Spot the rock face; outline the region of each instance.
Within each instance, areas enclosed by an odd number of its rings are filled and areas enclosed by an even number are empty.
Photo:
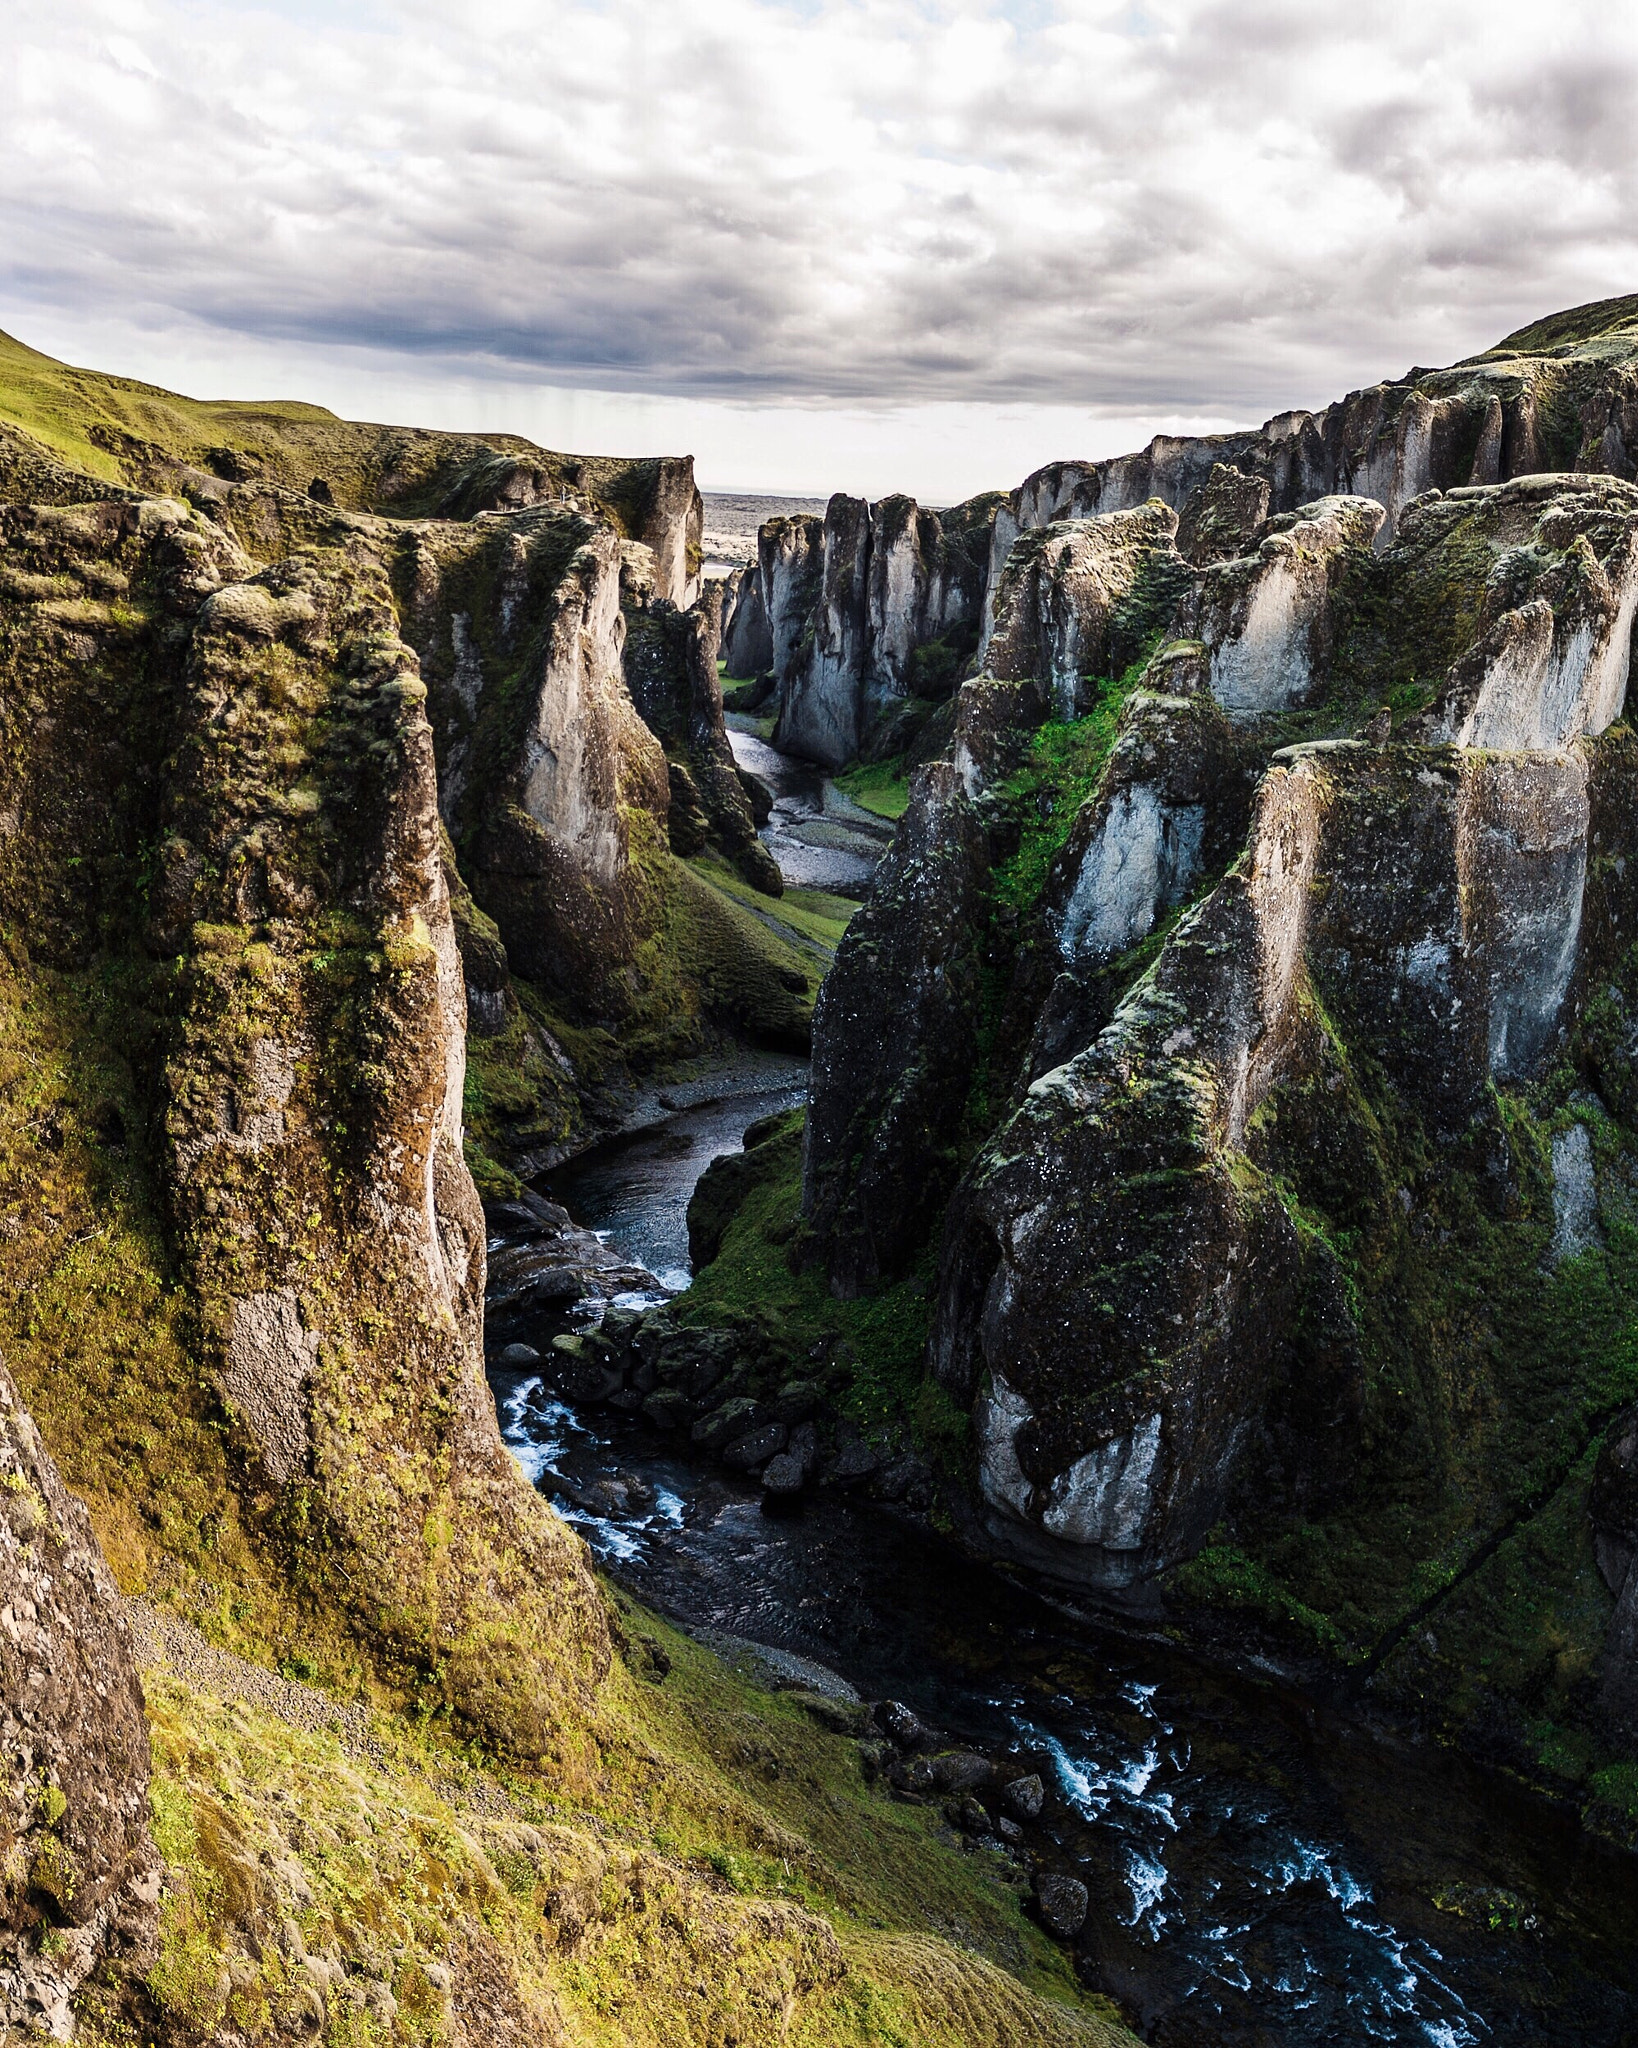
[[[1383,507],[1367,498],[1326,498],[1270,522],[1255,535],[1255,553],[1210,565],[1180,621],[1182,630],[1208,647],[1208,687],[1230,716],[1243,719],[1305,705],[1323,688],[1330,661],[1335,612],[1334,593],[1352,558],[1369,550],[1383,522]]]
[[[574,1645],[569,1683],[578,1702],[608,1657],[601,1607],[577,1546],[519,1482],[500,1442],[480,1360],[485,1226],[461,1151],[466,1001],[443,866],[432,736],[415,656],[397,636],[391,589],[375,549],[364,541],[301,550],[258,572],[222,528],[182,504],[151,501],[0,512],[11,573],[33,578],[7,616],[6,659],[43,709],[30,738],[7,757],[4,803],[18,824],[0,860],[0,906],[35,961],[70,965],[96,946],[143,950],[170,963],[165,1021],[140,1043],[160,1141],[153,1163],[205,1370],[225,1409],[247,1502],[291,1501],[335,1561],[335,1600],[390,1665],[438,1669],[454,1710],[526,1753],[549,1753],[564,1718],[564,1696],[526,1639]],[[81,603],[68,638],[49,594],[71,580],[141,594],[130,615]],[[140,845],[153,848],[144,889],[124,885]],[[428,1519],[454,1533],[429,1554]],[[96,742],[64,749],[63,736],[84,726]],[[393,1463],[391,1500],[381,1494],[381,1459]]]
[[[1079,661],[1108,663],[1141,647],[1171,606],[1182,571],[1173,543],[1175,521],[1166,507],[1054,529],[1019,555],[991,634],[992,670],[960,689],[947,756],[916,774],[907,812],[866,905],[852,920],[816,1008],[813,1070],[804,1162],[805,1204],[834,1286],[848,1295],[904,1271],[957,1178],[983,1042],[994,1021],[985,1014],[999,966],[987,937],[994,869],[1009,836],[991,794],[1018,765],[1032,730],[1081,687]],[[1203,841],[1204,796],[1196,790],[1191,821],[1186,768],[1167,787],[1181,798],[1176,822],[1154,822],[1160,845],[1150,883],[1151,917],[1192,880]],[[1084,903],[1069,911],[1069,948],[1076,961],[1099,944]],[[1133,870],[1134,899],[1145,886]]]
[[[470,886],[498,925],[515,967],[557,995],[594,1003],[650,927],[633,861],[633,826],[646,819],[659,836],[671,799],[663,747],[638,716],[625,683],[621,542],[575,516],[552,511],[500,528],[432,528],[417,542],[417,604],[411,627],[426,653],[444,765],[439,797]],[[645,597],[655,591],[653,558],[643,549]]]
[[[776,747],[836,768],[857,755],[862,711],[861,687],[870,653],[867,606],[871,560],[871,509],[864,501],[837,494],[828,503],[819,550],[819,591],[797,654],[780,677],[780,712],[773,739]]]
[[[1449,1144],[1485,1118],[1490,1085],[1531,1078],[1559,1037],[1581,954],[1596,755],[1575,744],[1605,728],[1624,698],[1631,613],[1624,607],[1633,488],[1556,478],[1426,501],[1407,516],[1378,576],[1369,556],[1380,508],[1357,500],[1321,501],[1295,520],[1276,519],[1254,555],[1207,568],[1180,615],[1201,639],[1195,664],[1213,698],[1241,723],[1312,701],[1349,651],[1338,564],[1377,579],[1394,617],[1442,595],[1471,634],[1440,686],[1431,660],[1428,738],[1475,729],[1471,704],[1502,700],[1491,679],[1502,668],[1516,754],[1327,742],[1278,755],[1265,776],[1243,858],[1180,928],[1097,1041],[1038,1077],[968,1176],[949,1213],[933,1357],[946,1385],[978,1403],[984,1492],[999,1541],[1034,1541],[1058,1568],[1113,1582],[1149,1576],[1190,1553],[1231,1502],[1236,1468],[1249,1462],[1287,1498],[1325,1498],[1361,1391],[1340,1277],[1322,1239],[1302,1231],[1273,1181],[1254,1171],[1265,1104],[1293,1085],[1348,1090],[1342,1058],[1380,1062],[1421,1124]],[[1210,774],[1169,719],[1146,741],[1134,721],[1073,837],[1075,879],[1056,929],[1064,963],[1109,957],[1182,896],[1199,868]],[[1135,779],[1130,757],[1143,750],[1177,782]],[[1539,658],[1520,684],[1521,613]],[[1307,990],[1321,991],[1339,1041],[1321,1030]]]
[[[765,618],[767,663],[780,699],[776,745],[827,766],[840,766],[866,748],[888,753],[908,743],[929,705],[948,697],[973,651],[983,594],[992,496],[936,514],[899,495],[873,505],[839,494],[831,499],[823,522],[807,517],[771,521],[761,530],[758,571],[742,588],[729,639],[730,673],[760,675]]]
[[[1523,1628],[1498,1588],[1514,1541],[1541,1549],[1551,1501],[1554,1601],[1573,1604],[1602,1689],[1543,1678],[1565,1714],[1630,1745],[1638,1686],[1620,1424],[1606,1445],[1587,1522],[1590,1455],[1607,1423],[1614,1322],[1582,1321],[1571,1345],[1549,1339],[1595,1267],[1626,1298],[1620,1173],[1636,1147],[1638,843],[1625,808],[1636,764],[1623,714],[1631,659],[1634,486],[1606,475],[1528,477],[1422,495],[1388,527],[1381,500],[1333,495],[1241,527],[1260,500],[1218,472],[1218,540],[1202,511],[1184,557],[1163,504],[1026,529],[991,596],[987,674],[964,686],[946,755],[921,773],[875,900],[850,928],[819,1003],[804,1188],[810,1248],[842,1295],[898,1278],[939,1241],[929,1367],[973,1417],[982,1541],[1062,1578],[1135,1600],[1164,1587],[1239,1612],[1250,1573],[1382,1668],[1379,1684],[1525,1742],[1521,1680],[1465,1678],[1486,1628]],[[1170,594],[1136,635],[1151,657],[1107,699],[1081,683],[1142,592]],[[1431,1556],[1470,1557],[1427,1630],[1400,1635]],[[1591,1527],[1616,1616],[1598,1620]],[[1535,1637],[1509,1651],[1523,1670],[1551,1654]]]
[[[717,673],[721,588],[712,584],[689,611],[681,612],[652,596],[628,563],[626,578],[626,630],[623,671],[629,693],[642,722],[666,749],[670,787],[668,823],[672,851],[686,856],[712,843],[763,893],[778,897],[784,887],[778,865],[758,836],[751,800],[734,759],[724,723],[722,695]]]
[[[1327,989],[1351,1054],[1383,1060],[1428,1128],[1452,1143],[1480,1117],[1492,1077],[1531,1073],[1558,1031],[1580,932],[1588,814],[1587,762],[1578,755],[1493,761],[1417,749],[1300,749],[1268,772],[1244,861],[1171,939],[1158,965],[1091,1048],[1039,1079],[973,1171],[951,1211],[934,1351],[941,1379],[968,1398],[978,1389],[984,1495],[1002,1533],[1037,1531],[1056,1568],[1113,1584],[1152,1574],[1190,1553],[1230,1502],[1236,1465],[1248,1459],[1288,1497],[1322,1499],[1336,1486],[1360,1398],[1357,1358],[1340,1275],[1322,1240],[1303,1236],[1272,1178],[1256,1171],[1258,1111],[1299,1079],[1327,1090],[1339,1056],[1302,1000],[1307,986]],[[1355,1200],[1371,1198],[1361,1159]]]
[[[0,1726],[6,1757],[5,1814],[6,1861],[0,1921],[0,2028],[66,2040],[74,2031],[70,2000],[92,1969],[111,1958],[140,1961],[156,1933],[162,1869],[148,1827],[149,1742],[132,1638],[117,1591],[98,1551],[85,1510],[65,1488],[4,1367],[0,1365],[0,1573],[7,1626],[0,1633]]]
[[[990,596],[978,660],[983,672],[1002,680],[1035,679],[1046,689],[1053,716],[1066,721],[1083,715],[1097,700],[1100,680],[1119,672],[1141,653],[1147,621],[1170,610],[1187,579],[1175,552],[1176,517],[1164,504],[1154,501],[1136,510],[1055,524],[1032,532],[1014,547]]]
[[[749,681],[772,675],[774,656],[773,640],[758,563],[751,565],[733,578],[732,604],[725,614],[721,651],[729,678]]]
[[[902,1269],[938,1215],[955,1177],[954,1140],[976,1060],[983,955],[977,942],[991,857],[986,829],[955,768],[940,762],[918,775],[906,815],[876,877],[871,899],[856,913],[816,1005],[813,1068],[804,1157],[804,1210],[825,1242],[832,1285],[847,1296]]]

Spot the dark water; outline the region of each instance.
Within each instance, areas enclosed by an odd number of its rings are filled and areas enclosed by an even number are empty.
[[[806,1067],[792,1061],[783,1077],[757,1077],[765,1084],[678,1111],[662,1123],[609,1142],[584,1155],[543,1183],[547,1191],[570,1207],[576,1221],[602,1235],[630,1259],[648,1268],[669,1292],[686,1287],[690,1279],[686,1223],[687,1204],[697,1180],[715,1157],[740,1150],[742,1132],[755,1119],[802,1103],[807,1095]]]
[[[755,1488],[689,1463],[642,1419],[575,1414],[536,1376],[495,1376],[503,1432],[520,1463],[632,1590],[687,1625],[716,1627],[832,1663],[870,1697],[899,1696],[955,1738],[1031,1761],[1052,1790],[1046,1821],[1056,1853],[1086,1881],[1094,1904],[1076,1956],[1085,1980],[1115,1995],[1144,2037],[1167,2048],[1429,2044],[1434,2048],[1621,2048],[1638,2042],[1638,1863],[1583,1836],[1572,1818],[1453,1753],[1324,1708],[1283,1686],[1209,1671],[1163,1643],[1069,1610],[1002,1572],[974,1563],[895,1511],[810,1495],[796,1517],[766,1517]],[[766,1088],[682,1112],[663,1128],[588,1157],[556,1176],[553,1192],[623,1251],[676,1280],[686,1262],[681,1220],[688,1193],[713,1148],[732,1149],[744,1124],[798,1091]]]

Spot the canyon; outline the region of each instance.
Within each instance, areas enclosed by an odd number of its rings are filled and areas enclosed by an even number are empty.
[[[9,1049],[0,1063],[0,1391],[10,1779],[0,2005],[7,2026],[68,2038],[528,2041],[1122,2041],[1136,2013],[1056,1832],[1074,1781],[917,1719],[811,1663],[782,1677],[553,1512],[640,1495],[616,1465],[565,1478],[524,1431],[628,1430],[843,1554],[872,1518],[1203,1671],[1254,1674],[1526,1787],[1619,1864],[1638,1846],[1638,1374],[1633,1348],[1638,760],[1625,716],[1638,570],[1638,300],[1554,315],[1482,354],[1245,431],[1051,468],[951,509],[847,497],[767,521],[730,575],[704,576],[707,516],[688,461],[559,456],[517,440],[366,427],[302,406],[207,406],[0,344],[0,985]],[[583,1229],[584,1162],[761,1090],[741,1142],[712,1114],[683,1244],[662,1252]],[[1611,1962],[1597,2026],[1638,1997]]]

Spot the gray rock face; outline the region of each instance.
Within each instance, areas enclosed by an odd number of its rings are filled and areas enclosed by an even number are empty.
[[[758,577],[771,645],[771,669],[779,687],[798,671],[805,657],[802,650],[823,579],[825,522],[811,515],[796,515],[765,522],[758,535]]]
[[[1448,583],[1462,551],[1482,550],[1489,567],[1469,640],[1451,663],[1427,721],[1428,733],[1469,746],[1497,749],[1552,749],[1607,729],[1625,704],[1634,620],[1638,615],[1638,488],[1607,478],[1530,477],[1491,491],[1458,491],[1420,501],[1403,520],[1396,553],[1428,584]]]
[[[1067,720],[1083,715],[1095,700],[1091,685],[1127,666],[1142,650],[1143,631],[1156,611],[1164,613],[1182,592],[1188,577],[1173,545],[1178,522],[1170,509],[1157,500],[1130,511],[1055,524],[1030,532],[1014,546],[988,599],[979,659],[983,672],[1002,680],[1034,678],[1045,687],[1054,717]]]
[[[135,1650],[118,1591],[100,1557],[85,1510],[65,1489],[4,1367],[0,1365],[0,1564],[5,1622],[0,1632],[0,1734],[7,1762],[4,1822],[8,1853],[0,1893],[0,2031],[71,2037],[73,1995],[95,1966],[113,1955],[138,1961],[156,1933],[162,1868],[148,1829],[149,1743]]]
[[[862,719],[862,687],[870,656],[867,604],[871,562],[869,505],[839,493],[830,500],[823,528],[819,593],[807,628],[803,656],[780,673],[780,710],[773,743],[777,748],[837,768],[857,755]]]
[[[626,585],[635,580],[646,604],[667,604],[653,550],[564,512],[541,513],[424,533],[420,541],[414,626],[429,680],[429,712],[441,738],[440,808],[475,896],[495,922],[512,966],[572,1006],[620,1001],[619,971],[646,933],[642,887],[630,860],[634,819],[644,811],[662,833],[673,793],[664,750],[635,709],[626,682]],[[470,613],[459,602],[468,589],[476,593]]]
[[[771,673],[774,665],[773,639],[763,592],[759,564],[753,564],[734,576],[731,609],[726,607],[721,650],[729,678],[748,681]]]
[[[646,581],[628,570],[623,579],[626,629],[623,652],[623,674],[634,708],[667,752],[671,787],[670,828],[673,850],[683,855],[696,852],[708,837],[757,888],[770,895],[782,894],[783,882],[776,862],[758,836],[756,820],[728,741],[717,669],[721,586],[712,584],[686,613],[654,597]],[[697,837],[688,829],[698,813]]]
[[[1180,553],[1194,566],[1203,568],[1216,561],[1232,559],[1248,552],[1269,511],[1270,486],[1267,478],[1223,463],[1214,463],[1205,481],[1190,494],[1181,510],[1177,540]]]
[[[1231,470],[1267,488],[1267,510],[1285,514],[1330,494],[1372,498],[1385,512],[1376,543],[1379,551],[1395,540],[1404,510],[1425,492],[1491,485],[1534,474],[1597,472],[1631,481],[1638,472],[1638,394],[1630,377],[1630,307],[1612,301],[1607,333],[1594,316],[1561,342],[1529,329],[1468,361],[1442,370],[1415,369],[1405,379],[1357,391],[1319,412],[1280,413],[1255,430],[1207,437],[1156,436],[1143,451],[1098,462],[1056,461],[1028,477],[996,516],[990,567],[992,588],[1019,532],[1133,507],[1155,496],[1182,516],[1184,554],[1198,563],[1240,552],[1212,537],[1230,486],[1221,473]]]
[[[974,646],[987,570],[988,526],[995,500],[984,497],[936,514],[899,495],[873,504],[839,495],[831,500],[825,519],[777,519],[766,524],[759,539],[758,599],[742,596],[736,609],[731,663],[749,662],[760,649],[755,604],[766,614],[771,669],[780,696],[777,745],[828,766],[840,766],[864,746],[904,744],[906,707],[947,697],[961,676]],[[746,618],[744,652],[739,652],[740,611]]]
[[[948,1215],[932,1356],[945,1385],[976,1400],[982,1488],[998,1543],[1067,1575],[1122,1584],[1186,1555],[1224,1506],[1238,1459],[1251,1454],[1288,1489],[1320,1498],[1336,1479],[1357,1394],[1350,1328],[1329,1250],[1301,1234],[1256,1165],[1258,1108],[1299,1077],[1343,1100],[1348,1083],[1303,994],[1321,986],[1341,1037],[1387,1066],[1430,1130],[1456,1137],[1480,1114],[1491,1076],[1529,1074],[1554,1044],[1581,939],[1590,764],[1584,753],[1496,758],[1445,749],[1329,743],[1287,751],[1265,775],[1244,859],[1182,924],[1097,1042],[1038,1080],[964,1180]],[[1386,1202],[1362,1157],[1357,1172],[1361,1201]]]
[[[1333,593],[1350,556],[1368,552],[1383,521],[1382,506],[1366,498],[1325,498],[1272,522],[1260,534],[1254,554],[1210,566],[1180,618],[1180,630],[1199,639],[1207,650],[1209,688],[1231,717],[1245,719],[1304,705],[1324,686],[1333,635]]]
[[[804,1141],[804,1209],[827,1246],[832,1284],[847,1295],[898,1269],[926,1235],[954,1181],[949,1139],[976,1061],[982,964],[977,917],[990,865],[987,833],[956,767],[939,762],[917,774],[906,816],[877,874],[872,897],[855,915],[816,1004],[810,1106]]]

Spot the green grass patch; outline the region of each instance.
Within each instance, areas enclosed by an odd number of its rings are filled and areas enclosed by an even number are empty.
[[[762,894],[716,855],[706,854],[691,858],[687,865],[702,880],[763,922],[805,955],[818,955],[812,964],[821,975],[839,943],[849,917],[857,906],[852,901],[817,890],[792,890],[775,899]]]
[[[746,1157],[754,1164],[742,1203],[726,1230],[718,1256],[700,1272],[675,1307],[680,1320],[710,1326],[750,1322],[795,1364],[823,1345],[841,1342],[851,1381],[841,1407],[862,1425],[904,1424],[947,1468],[962,1454],[966,1441],[966,1418],[925,1375],[925,1349],[930,1324],[934,1255],[931,1250],[913,1273],[889,1289],[846,1302],[832,1296],[821,1272],[791,1257],[800,1232],[802,1118],[793,1114],[785,1129]]]
[[[910,790],[906,757],[898,756],[885,761],[859,764],[834,777],[836,787],[861,808],[883,818],[898,820],[909,806]]]

